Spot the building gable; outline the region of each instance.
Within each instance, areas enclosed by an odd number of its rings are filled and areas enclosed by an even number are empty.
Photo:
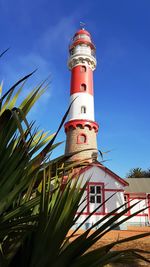
[[[81,175],[82,173],[88,180],[90,178],[91,181],[95,180],[96,182],[100,181],[105,183],[105,187],[108,188],[112,187],[117,188],[121,188],[129,185],[128,184],[128,183],[120,177],[103,165],[99,163],[94,163],[80,170],[79,174]],[[89,175],[89,178],[88,177]]]

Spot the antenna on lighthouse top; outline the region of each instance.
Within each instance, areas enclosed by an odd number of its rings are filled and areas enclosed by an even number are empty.
[[[80,22],[80,25],[81,29],[85,30],[83,29],[85,29],[85,25],[87,25],[83,22]]]

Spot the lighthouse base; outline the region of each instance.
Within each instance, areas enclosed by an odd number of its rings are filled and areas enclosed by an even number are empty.
[[[67,136],[66,144],[65,155],[71,154],[72,153],[76,153],[68,160],[71,161],[84,160],[88,162],[92,162],[94,160],[93,159],[97,153],[97,138],[96,140],[97,132],[93,128],[91,129],[87,126],[78,125],[76,128],[72,127],[69,127],[66,134]]]

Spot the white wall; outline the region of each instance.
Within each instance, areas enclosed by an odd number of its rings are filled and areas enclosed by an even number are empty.
[[[89,120],[94,121],[94,100],[92,95],[82,92],[84,93],[76,93],[71,96],[70,97],[70,104],[74,99],[74,101],[71,107],[69,114],[69,120],[79,119],[85,119]],[[81,113],[81,106],[85,106],[86,108],[86,113]]]
[[[90,46],[84,45],[80,46],[82,45],[77,45],[74,49],[74,53],[73,54],[75,55],[80,54],[81,56],[81,54],[85,55],[89,55],[90,57],[91,53],[91,49]]]
[[[148,204],[146,199],[141,199],[141,201],[138,197],[134,199],[132,197],[130,205],[133,204],[138,203],[137,205],[132,208],[130,213],[132,214],[136,212],[142,210],[140,209],[147,208],[143,211],[139,213],[139,214],[135,216],[130,219],[129,218],[128,225],[130,225],[145,226],[149,224],[150,224],[150,222],[148,214],[148,208],[145,207],[147,207]],[[140,202],[138,201],[140,200]]]
[[[117,190],[123,190],[124,188],[124,186],[110,175],[108,174],[103,170],[98,167],[95,166],[87,170],[82,175],[81,173],[80,178],[82,178],[84,182],[89,180],[89,183],[104,183],[104,188],[105,200],[114,194],[115,189],[116,190],[116,194],[108,201],[105,204],[105,214],[106,214],[112,211],[117,207],[120,207],[124,202],[124,192],[117,192]],[[85,229],[89,223],[90,226],[91,225],[98,221],[98,220],[104,216],[103,214],[96,214],[98,215],[93,215],[86,223]],[[95,210],[93,209],[97,207],[97,204],[90,203],[89,206],[91,210],[90,211]],[[88,215],[82,215],[78,223],[79,223]],[[98,213],[103,213],[103,209],[101,207],[98,211]],[[84,198],[87,194],[87,190],[84,194]],[[87,211],[87,207],[85,211],[86,213]],[[110,191],[105,191],[105,189],[108,190]]]

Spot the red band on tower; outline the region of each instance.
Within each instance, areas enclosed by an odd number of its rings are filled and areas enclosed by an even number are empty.
[[[88,93],[92,95],[93,95],[93,73],[92,69],[88,66],[82,65],[77,65],[72,69],[71,76],[71,88],[70,93],[71,95],[75,93],[82,92]]]

